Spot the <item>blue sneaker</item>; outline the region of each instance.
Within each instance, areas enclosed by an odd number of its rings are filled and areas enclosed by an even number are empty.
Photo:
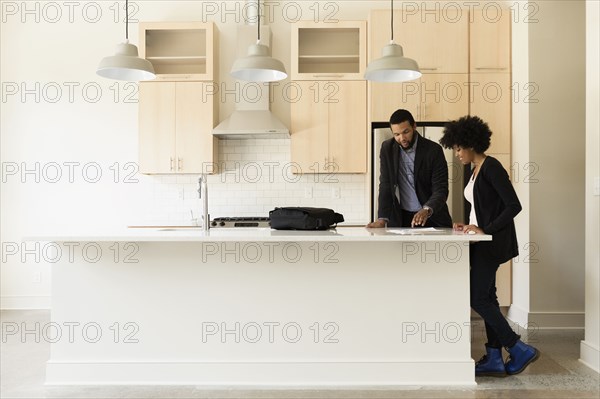
[[[506,349],[510,354],[509,358],[505,366],[507,374],[512,375],[521,373],[529,364],[535,361],[539,358],[540,352],[532,346],[525,344],[519,339],[514,346]]]
[[[475,370],[475,376],[484,376],[505,377],[507,374],[505,369],[505,365],[502,356],[502,348],[496,348],[490,347],[486,345],[486,354],[476,363]]]

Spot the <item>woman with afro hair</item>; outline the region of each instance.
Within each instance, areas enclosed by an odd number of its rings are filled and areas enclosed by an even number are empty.
[[[505,376],[519,373],[539,357],[539,350],[522,342],[519,336],[511,328],[501,312],[496,294],[496,272],[500,265],[518,255],[518,248],[514,218],[521,210],[521,205],[506,171],[498,160],[485,154],[490,145],[491,131],[486,123],[477,116],[466,116],[446,124],[440,143],[443,147],[453,149],[457,157],[463,165],[474,165],[464,191],[464,196],[470,206],[468,224],[454,223],[453,228],[466,234],[488,234],[493,236],[493,241],[470,242],[470,297],[471,307],[484,319],[487,337],[486,354],[476,363],[475,376]],[[502,355],[502,346],[510,353],[505,364]]]

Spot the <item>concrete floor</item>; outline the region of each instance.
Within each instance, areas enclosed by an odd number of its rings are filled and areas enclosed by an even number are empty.
[[[3,334],[1,346],[0,369],[0,398],[271,398],[275,399],[292,398],[381,398],[479,398],[558,399],[575,398],[600,399],[600,375],[578,361],[580,341],[583,337],[583,330],[541,330],[529,335],[529,342],[542,351],[542,357],[521,374],[504,378],[483,377],[477,379],[477,387],[425,387],[419,386],[385,387],[366,387],[359,389],[337,388],[293,389],[242,387],[169,386],[44,386],[45,374],[45,361],[49,358],[50,348],[48,342],[36,342],[33,335],[27,336],[24,343],[18,335],[5,337],[4,333],[13,323],[30,325],[49,322],[50,312],[46,310],[28,311],[4,311],[0,313]],[[485,340],[481,322],[474,321],[472,353],[474,360],[479,359],[484,351],[483,344]]]

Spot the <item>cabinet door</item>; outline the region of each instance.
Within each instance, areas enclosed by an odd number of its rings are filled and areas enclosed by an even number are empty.
[[[510,72],[510,37],[511,15],[509,9],[494,7],[488,7],[484,9],[477,9],[473,10],[472,21],[470,25],[470,69],[471,73]]]
[[[366,81],[339,81],[334,83],[340,88],[337,97],[339,101],[329,103],[329,153],[328,162],[333,164],[333,168],[327,168],[330,173],[366,173],[367,143],[368,131],[366,109]]]
[[[418,120],[423,121],[435,121],[442,122],[459,118],[468,114],[469,110],[468,74],[424,74],[421,79],[420,92],[420,102],[418,110]]]
[[[507,154],[511,152],[511,85],[510,74],[500,73],[472,74],[470,85],[470,110],[469,114],[478,116],[486,122],[487,122],[492,132],[491,145],[487,152],[490,153],[500,153]]]
[[[213,22],[141,22],[139,26],[139,50],[141,58],[145,58],[152,63],[158,80],[169,81],[191,81],[217,80],[216,60],[218,59],[218,33]]]
[[[298,21],[291,26],[291,79],[296,80],[364,80],[367,54],[366,21],[341,21],[325,23],[316,23],[312,21]]]
[[[398,83],[388,83],[370,82],[371,86],[371,121],[384,122],[389,121],[391,114],[398,109],[405,109],[411,112],[416,120],[418,120],[418,108],[420,101],[420,94],[421,78],[413,81]]]
[[[311,81],[298,81],[295,85],[301,90],[299,100],[291,104],[291,156],[292,162],[298,163],[301,169],[299,173],[308,173],[323,172],[328,154],[328,102],[330,97],[323,95],[325,82]]]
[[[426,11],[430,7],[427,2],[423,2],[420,9],[394,11],[394,42],[403,47],[404,55],[415,60],[418,64],[422,73],[468,73],[468,33],[469,23],[468,10],[460,10],[449,7],[436,13]],[[370,54],[370,61],[381,57],[381,50],[389,41],[391,36],[390,23],[391,14],[389,10],[372,10],[370,16],[369,32]]]
[[[213,158],[214,138],[212,131],[214,124],[213,114],[214,108],[213,96],[207,91],[207,87],[211,83],[203,82],[181,82],[176,84],[176,112],[176,148],[177,160],[176,169],[178,173],[207,173],[213,170]]]
[[[175,128],[175,83],[169,82],[150,82],[139,84],[139,164],[141,173],[175,173]]]
[[[422,73],[468,73],[468,35],[469,21],[468,10],[451,7],[440,8],[438,3],[430,4],[422,1],[418,10],[408,9],[402,11],[398,17],[394,16],[394,25],[397,43],[402,45],[406,56],[417,61]]]

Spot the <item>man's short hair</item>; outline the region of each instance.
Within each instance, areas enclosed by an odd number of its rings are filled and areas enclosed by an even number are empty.
[[[415,126],[415,121],[411,113],[408,111],[404,109],[398,109],[391,115],[389,123],[392,125],[403,123],[403,122],[408,121],[411,126]]]

